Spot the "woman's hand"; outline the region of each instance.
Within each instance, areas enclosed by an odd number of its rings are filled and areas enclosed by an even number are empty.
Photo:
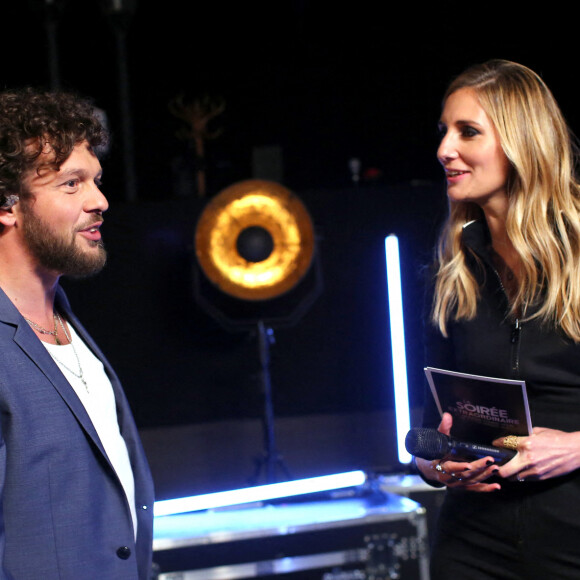
[[[486,457],[472,462],[460,461],[451,456],[447,456],[442,459],[430,461],[416,457],[416,463],[421,472],[427,479],[439,482],[450,488],[463,488],[468,491],[491,492],[500,489],[500,485],[496,483],[484,483],[488,478],[498,472],[498,468],[492,457]],[[452,425],[452,416],[448,413],[444,413],[437,431],[449,436]]]
[[[569,433],[553,429],[537,427],[532,430],[532,435],[528,437],[518,437],[517,452],[514,458],[504,465],[500,467],[498,475],[502,477],[516,479],[520,481],[527,480],[543,480],[564,475],[580,467],[580,432]],[[493,444],[501,447],[503,443],[503,437],[494,441]]]

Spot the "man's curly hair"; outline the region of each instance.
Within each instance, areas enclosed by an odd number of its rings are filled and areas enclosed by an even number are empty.
[[[24,176],[34,169],[38,171],[45,169],[57,170],[70,155],[76,145],[85,140],[96,154],[107,145],[109,135],[90,102],[71,93],[38,91],[31,88],[18,90],[11,90],[0,93],[0,207],[4,206],[11,197],[24,194],[22,183]],[[48,144],[53,155],[50,162],[39,164],[37,159]]]

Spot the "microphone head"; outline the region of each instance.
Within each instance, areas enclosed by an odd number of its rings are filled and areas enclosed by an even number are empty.
[[[441,433],[434,429],[426,428],[413,428],[407,434],[405,441],[406,450],[412,455],[429,460],[439,459],[445,456],[449,451],[449,439],[445,434]]]

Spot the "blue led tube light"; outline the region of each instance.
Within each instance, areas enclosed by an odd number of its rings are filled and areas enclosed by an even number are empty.
[[[395,405],[395,413],[398,457],[400,464],[408,464],[411,460],[411,456],[407,451],[404,444],[405,438],[410,428],[410,420],[407,373],[404,327],[403,306],[401,283],[399,249],[398,238],[394,235],[390,235],[385,238],[385,244],[387,279],[392,359]]]
[[[154,516],[164,516],[222,507],[231,506],[287,497],[292,497],[312,493],[359,486],[366,482],[366,474],[361,470],[311,478],[226,491],[174,499],[157,501],[154,505]]]

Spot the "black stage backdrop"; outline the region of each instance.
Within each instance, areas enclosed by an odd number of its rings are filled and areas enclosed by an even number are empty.
[[[103,232],[109,253],[109,263],[99,276],[82,281],[64,280],[64,284],[73,305],[120,375],[141,428],[258,417],[263,413],[257,341],[253,331],[228,332],[195,301],[191,274],[195,265],[194,229],[205,202],[191,197],[167,201],[127,204],[115,202],[106,216]],[[444,194],[438,186],[426,184],[407,184],[398,186],[367,186],[358,188],[296,192],[308,209],[315,225],[323,284],[323,292],[295,325],[274,329],[270,368],[276,416],[296,416],[312,414],[361,412],[393,408],[393,396],[384,250],[384,236],[393,233],[399,236],[403,276],[407,358],[413,407],[421,404],[423,381],[422,367],[421,318],[424,266],[429,262],[435,237],[444,211]]]

